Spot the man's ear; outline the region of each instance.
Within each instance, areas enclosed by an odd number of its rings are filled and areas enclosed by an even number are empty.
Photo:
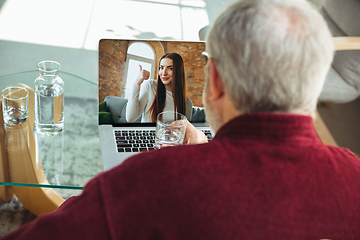
[[[211,94],[211,95],[207,96],[213,99],[211,100],[216,100],[220,98],[224,95],[224,88],[223,83],[215,64],[213,59],[211,57],[209,60],[210,67],[209,86]]]

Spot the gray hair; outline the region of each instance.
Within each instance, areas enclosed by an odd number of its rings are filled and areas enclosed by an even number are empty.
[[[332,60],[334,48],[331,34],[322,16],[306,0],[245,0],[236,2],[228,7],[215,21],[207,37],[206,51],[213,60],[225,86],[225,90],[229,95],[236,109],[245,113],[256,112],[282,112],[306,114],[315,117],[316,104]]]

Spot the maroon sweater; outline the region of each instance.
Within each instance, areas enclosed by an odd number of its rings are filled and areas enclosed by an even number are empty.
[[[39,218],[9,235],[7,239],[111,239],[233,239],[318,239],[322,238],[343,239],[360,239],[360,162],[350,151],[322,144],[315,133],[310,117],[295,115],[280,115],[260,113],[244,115],[233,120],[220,129],[213,141],[207,144],[187,146],[170,147],[134,156],[115,168],[101,174],[88,183],[81,196],[72,198],[64,203],[57,211]]]

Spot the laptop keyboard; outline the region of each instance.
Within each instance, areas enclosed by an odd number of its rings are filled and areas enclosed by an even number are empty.
[[[116,130],[114,131],[117,147],[117,151],[120,152],[133,152],[148,151],[152,149],[154,149],[155,137],[155,130]],[[210,130],[202,130],[209,141],[211,141],[213,137]]]
[[[120,152],[135,152],[146,151],[150,150],[154,148],[155,138],[155,130],[116,130],[114,131],[117,147],[117,151]]]
[[[213,136],[210,130],[202,130],[200,131],[204,132],[205,136],[206,136],[208,141],[211,141],[213,138]]]

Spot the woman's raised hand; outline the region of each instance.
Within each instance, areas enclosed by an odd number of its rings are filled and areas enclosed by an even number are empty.
[[[143,82],[145,80],[149,79],[150,75],[150,72],[144,69],[143,70],[141,65],[139,65],[140,69],[136,83],[136,85],[140,86]]]

